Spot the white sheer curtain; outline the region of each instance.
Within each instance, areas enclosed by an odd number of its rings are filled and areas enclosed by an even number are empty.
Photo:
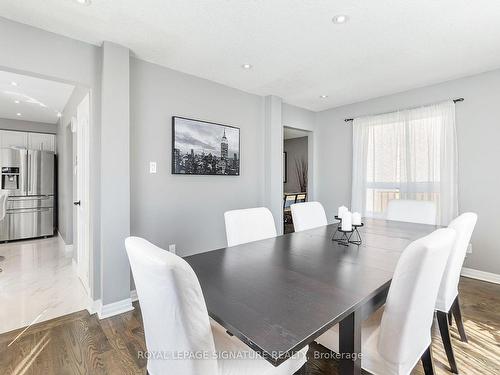
[[[434,201],[437,208],[437,224],[446,225],[458,214],[457,152],[455,118],[455,103],[451,100],[442,103],[385,114],[356,118],[353,122],[353,160],[352,183],[352,210],[361,212],[368,217],[383,217],[388,201],[392,199],[413,199]]]

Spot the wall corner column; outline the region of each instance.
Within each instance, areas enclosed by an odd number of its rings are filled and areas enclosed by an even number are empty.
[[[109,42],[104,42],[102,46],[101,108],[101,228],[100,232],[101,260],[101,307],[98,312],[100,318],[114,315],[133,309],[130,297],[130,267],[124,244],[124,239],[130,235],[130,83],[130,52],[128,48]]]
[[[283,211],[282,207],[283,193],[283,136],[282,113],[282,99],[276,96],[271,95],[264,98],[264,119],[265,139],[264,146],[265,194],[264,205],[271,210],[274,218],[278,234],[283,234]]]

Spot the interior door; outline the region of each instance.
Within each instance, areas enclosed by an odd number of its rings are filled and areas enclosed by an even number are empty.
[[[76,156],[74,162],[74,172],[76,176],[76,196],[74,201],[76,213],[77,239],[77,252],[78,272],[81,280],[89,295],[90,295],[90,230],[89,183],[89,155],[88,151],[89,139],[90,109],[90,102],[88,93],[77,108],[76,131]]]

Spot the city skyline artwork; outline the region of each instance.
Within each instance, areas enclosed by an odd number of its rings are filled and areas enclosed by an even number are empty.
[[[229,175],[236,176],[240,174],[240,129],[236,127],[198,120],[174,116],[172,119],[172,174],[201,175]]]

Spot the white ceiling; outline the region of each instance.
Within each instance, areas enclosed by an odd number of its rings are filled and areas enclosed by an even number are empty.
[[[286,127],[284,127],[284,139],[290,139],[304,137],[308,135],[308,132],[302,130]]]
[[[53,81],[2,71],[0,71],[0,118],[4,118],[47,123],[56,123],[58,119],[58,113],[63,111],[66,104],[74,89],[74,86]],[[16,87],[11,83],[16,83]]]
[[[129,47],[137,57],[260,95],[278,94],[286,102],[313,110],[320,110],[494,69],[500,67],[500,1],[496,0],[295,0],[92,0],[91,6],[83,6],[72,0],[1,0],[0,5],[1,16],[95,44],[108,40]],[[330,20],[337,14],[349,14],[350,22],[335,26]],[[254,68],[247,71],[240,68],[243,63],[251,63]],[[324,100],[319,95],[329,95]]]

